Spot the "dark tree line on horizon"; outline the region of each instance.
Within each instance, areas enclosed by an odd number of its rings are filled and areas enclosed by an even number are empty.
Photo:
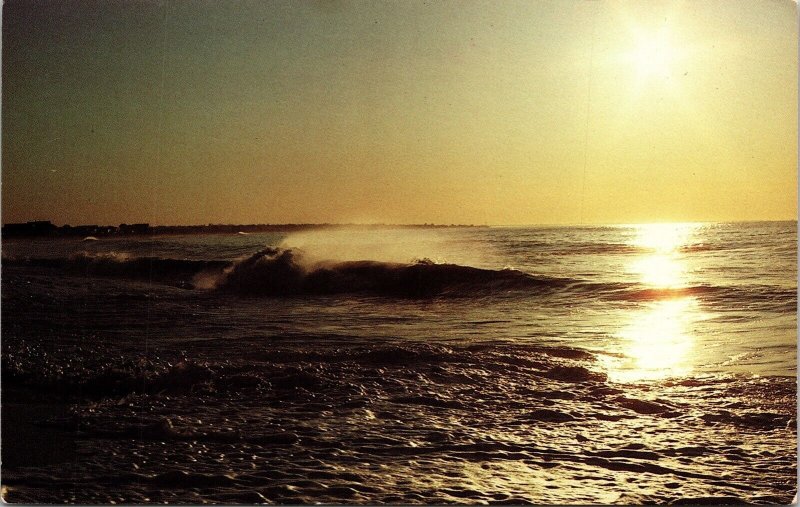
[[[57,237],[68,236],[99,237],[141,235],[227,233],[290,232],[306,230],[352,227],[372,228],[389,227],[424,228],[475,227],[472,225],[460,225],[419,224],[403,225],[381,224],[248,224],[168,225],[152,226],[146,223],[128,224],[122,224],[118,226],[102,225],[86,225],[72,226],[68,224],[59,227],[49,221],[29,221],[31,222],[5,224],[2,228],[2,237]]]

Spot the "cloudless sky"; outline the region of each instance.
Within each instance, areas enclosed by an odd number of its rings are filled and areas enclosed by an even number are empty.
[[[790,1],[659,1],[619,2],[556,0],[496,1],[96,1],[10,1],[3,8],[2,191],[3,223],[46,218],[60,224],[147,222],[155,224],[344,222],[517,224],[772,219],[797,218],[797,5]]]

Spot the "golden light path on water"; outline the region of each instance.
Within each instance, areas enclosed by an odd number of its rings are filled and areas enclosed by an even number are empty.
[[[612,380],[622,382],[654,380],[686,374],[691,370],[691,359],[696,346],[693,327],[703,316],[695,297],[681,294],[679,290],[688,286],[688,264],[682,248],[692,242],[700,224],[650,224],[638,226],[632,245],[642,250],[642,254],[628,265],[631,274],[655,296],[653,300],[634,310],[615,335],[620,342],[622,356],[607,359],[608,374]]]

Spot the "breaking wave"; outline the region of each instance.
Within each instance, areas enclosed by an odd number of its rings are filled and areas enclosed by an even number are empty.
[[[535,276],[513,269],[491,270],[453,264],[439,264],[425,259],[410,263],[395,263],[376,261],[308,261],[301,251],[290,249],[266,248],[246,258],[235,261],[177,259],[154,257],[136,257],[118,253],[93,254],[83,253],[66,258],[44,259],[4,259],[6,265],[19,265],[58,269],[68,273],[86,276],[110,276],[167,283],[186,288],[211,289],[249,296],[281,296],[323,294],[366,293],[400,297],[420,297],[446,295],[490,294],[505,291],[555,288],[567,284],[570,280]]]
[[[138,257],[123,253],[81,253],[65,258],[3,258],[5,265],[58,269],[68,274],[83,276],[113,277],[168,284],[187,289],[211,290],[250,297],[260,296],[275,297],[313,295],[366,294],[403,298],[447,297],[477,297],[507,294],[523,296],[538,295],[561,295],[574,297],[643,302],[674,298],[697,297],[712,304],[743,304],[792,310],[796,306],[797,297],[794,291],[769,285],[719,286],[705,284],[692,286],[657,288],[634,282],[604,282],[582,279],[536,275],[509,268],[496,270],[454,264],[438,263],[425,259],[410,263],[385,262],[368,260],[346,261],[311,261],[299,249],[265,248],[250,256],[237,260],[196,260],[153,257]]]
[[[360,293],[370,293],[401,297],[420,297],[438,295],[455,295],[484,294],[512,290],[520,290],[550,286],[558,280],[538,277],[512,269],[490,270],[452,264],[437,264],[427,260],[423,260],[408,264],[371,261],[318,262],[310,264],[305,262],[302,253],[292,250],[267,248],[248,258],[233,265],[225,274],[218,288],[244,295],[282,295]]]

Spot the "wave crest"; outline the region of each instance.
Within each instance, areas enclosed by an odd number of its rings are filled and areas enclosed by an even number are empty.
[[[409,264],[372,261],[306,262],[302,252],[290,249],[267,248],[246,259],[234,264],[227,272],[218,287],[241,295],[290,295],[313,294],[370,293],[401,297],[421,297],[439,295],[464,295],[526,289],[548,285],[550,280],[541,279],[513,269],[493,270],[450,264],[437,264],[425,259]]]

